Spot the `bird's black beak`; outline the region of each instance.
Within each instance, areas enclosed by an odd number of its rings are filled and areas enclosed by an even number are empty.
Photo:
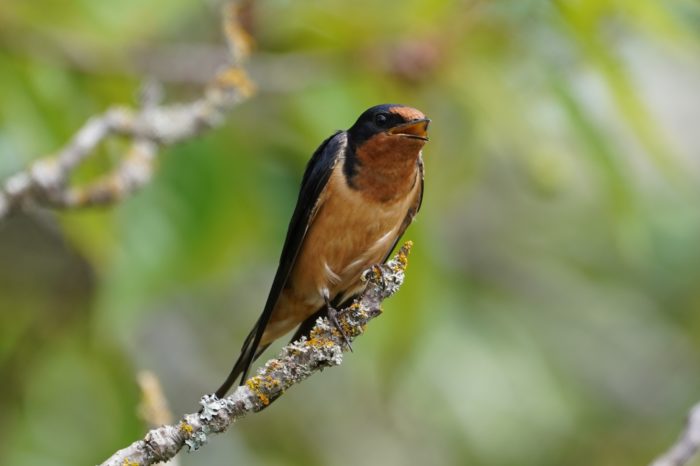
[[[396,126],[388,130],[388,134],[397,135],[428,141],[427,132],[429,124],[431,120],[427,118],[421,118],[423,119],[418,119],[402,124]]]

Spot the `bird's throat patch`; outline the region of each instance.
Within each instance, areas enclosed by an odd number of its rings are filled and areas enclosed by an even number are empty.
[[[408,194],[414,186],[418,170],[418,162],[421,150],[425,142],[421,140],[383,133],[379,133],[370,138],[360,146],[356,148],[352,165],[348,168],[348,157],[344,169],[348,185],[355,189],[360,190],[369,197],[380,202],[387,202],[398,199]]]

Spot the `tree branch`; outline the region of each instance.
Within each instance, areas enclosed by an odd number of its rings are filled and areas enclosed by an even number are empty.
[[[691,461],[698,451],[700,447],[700,402],[691,408],[688,415],[685,428],[681,435],[673,446],[663,455],[655,460],[651,466],[682,466],[687,464]]]
[[[159,148],[172,145],[200,134],[206,130],[220,125],[226,112],[253,94],[254,88],[242,66],[249,53],[250,40],[237,21],[237,7],[234,1],[225,5],[223,26],[231,58],[230,62],[206,88],[202,97],[191,102],[159,106],[160,91],[156,86],[149,86],[142,96],[140,108],[136,109],[120,106],[113,106],[100,115],[90,118],[58,154],[36,160],[30,168],[8,178],[0,187],[0,220],[22,204],[32,203],[54,208],[78,208],[93,205],[113,203],[135,192],[150,180]],[[84,161],[94,154],[97,146],[111,136],[120,136],[131,140],[130,146],[115,169],[102,178],[85,186],[70,187],[70,176]]]
[[[197,450],[207,442],[209,434],[223,432],[235,421],[250,413],[261,411],[291,387],[324,368],[341,364],[343,352],[347,350],[342,335],[324,318],[319,318],[311,332],[309,338],[303,337],[283,348],[277,358],[269,360],[257,373],[226,398],[220,399],[213,395],[204,395],[200,401],[202,408],[200,412],[184,415],[177,424],[167,425],[149,431],[144,438],[117,452],[104,462],[101,466],[139,466],[155,464],[173,458],[183,446],[187,445],[190,451]],[[412,243],[407,241],[390,262],[380,265],[375,265],[362,275],[367,284],[365,291],[353,303],[338,314],[339,323],[351,341],[363,333],[366,323],[381,313],[381,302],[397,291],[403,282],[407,259]]]

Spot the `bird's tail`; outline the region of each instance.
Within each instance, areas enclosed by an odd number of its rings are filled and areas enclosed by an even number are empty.
[[[252,330],[245,340],[239,356],[234,365],[230,373],[222,385],[217,389],[215,393],[218,398],[222,399],[240,376],[240,384],[243,384],[247,377],[248,372],[252,364],[267,348],[269,344],[261,347],[256,351],[254,347],[254,342],[258,326],[256,325]]]
[[[250,368],[252,364],[270,345],[269,343],[255,348],[255,341],[261,324],[260,320],[253,328],[245,340],[239,356],[234,365],[230,373],[222,385],[217,389],[215,393],[218,398],[223,398],[239,377],[241,386],[245,381]],[[299,327],[290,341],[290,343],[299,339],[303,336],[309,336],[309,333],[314,326],[318,318],[327,314],[327,307],[323,305],[313,314],[306,319]],[[348,305],[355,299],[357,295],[353,295],[341,303],[339,307],[342,309]],[[332,305],[338,308],[338,303],[333,301]]]

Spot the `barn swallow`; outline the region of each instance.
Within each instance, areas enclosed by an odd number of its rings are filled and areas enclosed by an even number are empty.
[[[336,310],[362,291],[361,273],[370,266],[386,260],[421,206],[424,184],[422,150],[428,140],[427,132],[430,121],[420,110],[400,105],[386,104],[370,108],[363,113],[349,130],[337,132],[323,142],[311,157],[304,173],[296,206],[289,225],[276,274],[262,313],[243,344],[239,357],[227,379],[215,393],[222,399],[238,377],[244,382],[252,363],[275,340],[297,327],[293,341],[309,332],[319,316],[326,315],[337,327]]]

